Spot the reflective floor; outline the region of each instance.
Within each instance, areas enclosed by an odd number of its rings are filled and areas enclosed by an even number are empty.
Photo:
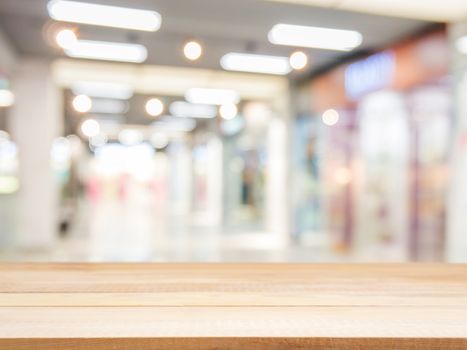
[[[58,240],[55,245],[43,250],[7,249],[0,253],[0,259],[6,261],[113,261],[198,262],[241,262],[324,261],[340,261],[350,258],[329,253],[329,249],[324,246],[313,246],[291,242],[284,243],[279,235],[263,231],[248,232],[216,227],[204,223],[200,218],[181,214],[168,213],[164,206],[156,207],[154,202],[140,198],[130,201],[101,201],[98,205],[82,200],[76,221],[72,229]]]
[[[0,250],[0,260],[9,261],[136,262],[146,261],[159,262],[352,262],[400,261],[399,255],[383,254],[386,250],[366,248],[359,252],[355,250],[345,251],[334,246],[326,239],[329,235],[313,232],[307,235],[302,235],[300,239],[291,237],[289,233],[267,231],[262,225],[248,224],[230,226],[213,224],[208,211],[192,211],[180,206],[175,202],[156,196],[144,186],[135,186],[123,196],[104,186],[108,194],[99,196],[84,195],[76,205],[70,226],[53,245],[48,245],[46,249],[33,249],[18,248],[13,244],[5,244],[8,248]],[[2,212],[14,205],[14,197],[9,201],[1,201]],[[19,223],[13,215],[8,215],[10,228]],[[3,240],[8,241],[8,237],[3,235]]]
[[[129,244],[127,239],[116,233],[110,243],[102,237],[74,237],[59,241],[55,247],[45,250],[18,250],[0,253],[0,260],[9,261],[65,261],[82,262],[86,261],[97,262],[139,262],[143,261],[158,262],[312,262],[333,262],[348,261],[349,257],[333,255],[324,249],[294,245],[285,248],[277,247],[264,248],[272,244],[271,239],[264,234],[239,234],[227,235],[220,233],[190,231],[192,232],[167,235],[161,235],[158,240],[146,237],[140,234]]]

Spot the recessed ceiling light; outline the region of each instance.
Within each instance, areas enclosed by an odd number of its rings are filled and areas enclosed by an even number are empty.
[[[77,41],[78,40],[76,35],[74,31],[70,29],[62,29],[56,34],[55,39],[58,46],[64,49],[67,49],[72,47]]]
[[[232,52],[225,55],[221,58],[220,64],[225,70],[257,73],[281,75],[286,75],[292,70],[287,57],[251,54],[239,53]]]
[[[339,119],[339,114],[336,110],[332,109],[328,109],[323,113],[322,118],[323,123],[329,126],[332,126],[338,123]]]
[[[169,110],[171,114],[176,117],[204,118],[212,118],[216,117],[217,113],[217,109],[214,105],[200,104],[196,104],[190,103],[183,101],[175,101],[170,105]]]
[[[100,132],[100,126],[98,122],[96,120],[92,119],[86,119],[81,125],[81,131],[83,135],[89,138],[97,136]]]
[[[356,31],[306,26],[286,24],[276,24],[270,31],[268,35],[269,41],[274,44],[290,46],[315,48],[342,51],[349,51],[362,44],[362,35]]]
[[[164,105],[160,99],[156,98],[152,98],[147,101],[147,102],[145,106],[146,112],[151,116],[155,117],[161,115],[164,110]]]
[[[237,114],[238,113],[238,109],[236,105],[234,104],[225,104],[221,106],[220,105],[219,112],[220,115],[223,119],[228,120],[233,119]]]
[[[47,7],[49,16],[55,20],[69,22],[128,29],[154,32],[160,28],[161,22],[161,18],[160,14],[154,11],[120,7],[64,0],[50,0]]]
[[[116,61],[138,63],[144,62],[147,57],[147,50],[145,46],[136,44],[95,41],[79,40],[69,48],[65,49],[65,54],[74,58],[80,58],[102,60]]]
[[[291,67],[296,70],[300,70],[306,67],[306,66],[308,62],[308,58],[306,54],[304,52],[300,51],[295,51],[290,55],[289,60]]]
[[[84,95],[79,95],[75,97],[74,98],[72,102],[73,107],[76,111],[80,113],[84,113],[89,112],[92,107],[92,101],[88,96]]]
[[[185,57],[190,60],[194,61],[200,58],[202,54],[202,47],[198,42],[194,41],[190,41],[185,44],[183,49]]]
[[[185,94],[185,98],[188,102],[196,104],[220,105],[232,103],[236,104],[239,102],[240,98],[238,94],[235,90],[225,89],[201,88],[190,88]]]

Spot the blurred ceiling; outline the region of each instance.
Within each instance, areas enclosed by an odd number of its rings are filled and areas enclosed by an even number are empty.
[[[133,128],[137,126],[146,126],[158,118],[149,117],[144,110],[145,102],[151,97],[156,96],[162,99],[165,105],[165,114],[168,114],[168,107],[172,101],[183,100],[184,93],[191,87],[200,86],[207,88],[227,88],[235,90],[239,95],[242,101],[268,101],[287,94],[288,83],[286,78],[277,76],[251,74],[204,69],[197,69],[182,67],[143,65],[136,66],[124,63],[106,62],[97,62],[69,59],[58,59],[52,65],[53,76],[57,84],[65,90],[65,113],[69,132],[75,132],[79,128],[82,115],[74,111],[71,106],[71,102],[74,96],[70,90],[75,82],[82,81],[103,81],[113,83],[122,84],[131,88],[135,95],[128,100],[130,107],[125,113],[118,114],[108,113],[91,113],[92,117],[100,122],[106,121],[114,127],[117,123],[122,128],[129,125]],[[216,122],[216,119],[198,119],[196,122],[198,126],[206,126]]]
[[[267,100],[286,93],[288,88],[287,80],[283,77],[242,73],[203,69],[197,69],[182,67],[158,66],[142,65],[137,67],[124,63],[93,62],[89,61],[68,59],[61,59],[54,62],[53,67],[54,80],[63,88],[70,88],[76,81],[103,81],[121,84],[131,87],[135,93],[150,95],[183,96],[188,89],[195,86],[201,86],[205,88],[228,88],[237,91],[242,100]]]
[[[150,53],[146,63],[156,65],[220,69],[219,60],[225,53],[233,51],[280,55],[289,55],[294,48],[273,45],[268,42],[267,33],[274,24],[285,23],[357,30],[363,34],[363,45],[357,49],[362,51],[378,49],[421,30],[431,23],[426,21],[365,14],[336,9],[293,4],[290,2],[297,2],[322,6],[337,5],[345,9],[344,4],[352,2],[363,4],[358,0],[285,0],[281,1],[259,0],[112,0],[86,1],[119,6],[157,10],[162,16],[162,28],[156,32],[138,32],[112,28],[78,25],[81,39],[123,42],[136,42],[146,45]],[[47,44],[47,29],[51,22],[46,11],[47,0],[0,0],[0,26],[20,54],[50,57],[63,56],[60,51]],[[350,53],[334,51],[307,49],[311,60],[310,69],[315,69],[331,63]],[[205,52],[201,60],[194,62],[187,61],[182,54],[183,42],[194,37],[203,44]],[[404,4],[425,2],[426,0],[408,0]],[[383,0],[369,0],[365,3],[383,3]],[[399,0],[391,0],[391,3],[403,3]],[[379,13],[385,13],[382,6]]]
[[[289,3],[330,8],[353,11],[379,15],[383,15],[442,22],[465,20],[467,17],[467,1],[463,0],[392,0],[269,0],[284,3]]]

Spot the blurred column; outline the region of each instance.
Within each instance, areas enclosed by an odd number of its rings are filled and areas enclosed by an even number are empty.
[[[291,132],[291,115],[292,113],[289,101],[288,95],[286,93],[274,100],[273,108],[277,115],[273,119],[270,124],[267,139],[268,165],[267,171],[265,201],[266,201],[266,226],[268,230],[274,234],[279,245],[285,245],[289,243],[291,236],[291,224],[290,220],[291,214],[291,182],[290,172],[292,155],[290,138]]]
[[[221,140],[217,137],[212,137],[207,144],[207,155],[208,159],[207,166],[208,166],[207,173],[207,198],[209,218],[208,223],[216,227],[220,226],[222,222],[223,204],[223,145]]]
[[[169,161],[169,165],[170,207],[171,215],[180,217],[183,219],[187,219],[187,217],[190,213],[192,196],[192,159],[191,150],[188,144],[183,140],[176,140],[171,143],[168,151]],[[187,224],[182,220],[175,224]]]
[[[15,104],[11,111],[9,123],[10,123],[13,140],[17,143],[19,154],[19,170],[20,190],[18,196],[17,219],[17,236],[15,240],[19,247],[31,249],[46,248],[52,244],[56,238],[58,211],[57,191],[54,181],[50,158],[50,150],[53,139],[58,136],[62,125],[59,89],[54,84],[49,62],[37,60],[26,59],[18,62],[14,74],[12,84],[16,98]]]
[[[465,47],[465,53],[461,53],[459,39],[467,35],[467,22],[465,23],[454,23],[449,26],[449,32],[451,42],[452,74],[454,89],[453,140],[450,163],[450,172],[451,176],[449,184],[447,228],[446,259],[451,262],[467,262],[467,186],[466,182],[467,176],[467,47]]]

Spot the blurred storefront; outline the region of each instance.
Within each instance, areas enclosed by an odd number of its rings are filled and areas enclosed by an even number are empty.
[[[16,221],[14,215],[14,209],[16,202],[16,194],[19,188],[18,169],[18,152],[17,147],[12,138],[8,123],[8,109],[14,103],[15,97],[11,89],[11,78],[13,66],[17,59],[16,55],[4,33],[0,29],[0,247],[10,245],[14,238]]]
[[[306,90],[308,95],[308,111],[297,119],[295,154],[299,184],[307,183],[305,191],[296,196],[295,229],[300,239],[307,240],[314,235],[326,239],[334,251],[350,251],[365,259],[402,260],[443,260],[446,219],[445,205],[447,189],[447,155],[450,147],[451,119],[448,43],[447,34],[443,30],[425,34],[359,60],[338,67],[312,80]]]
[[[448,201],[447,251],[448,253],[447,259],[452,262],[466,262],[467,242],[467,233],[466,214],[467,206],[467,188],[466,184],[467,174],[467,55],[467,21],[452,23],[449,27],[449,37],[451,46],[451,74],[453,78],[453,86],[454,114],[452,140],[452,146],[450,150],[450,170],[451,176],[450,181]]]

